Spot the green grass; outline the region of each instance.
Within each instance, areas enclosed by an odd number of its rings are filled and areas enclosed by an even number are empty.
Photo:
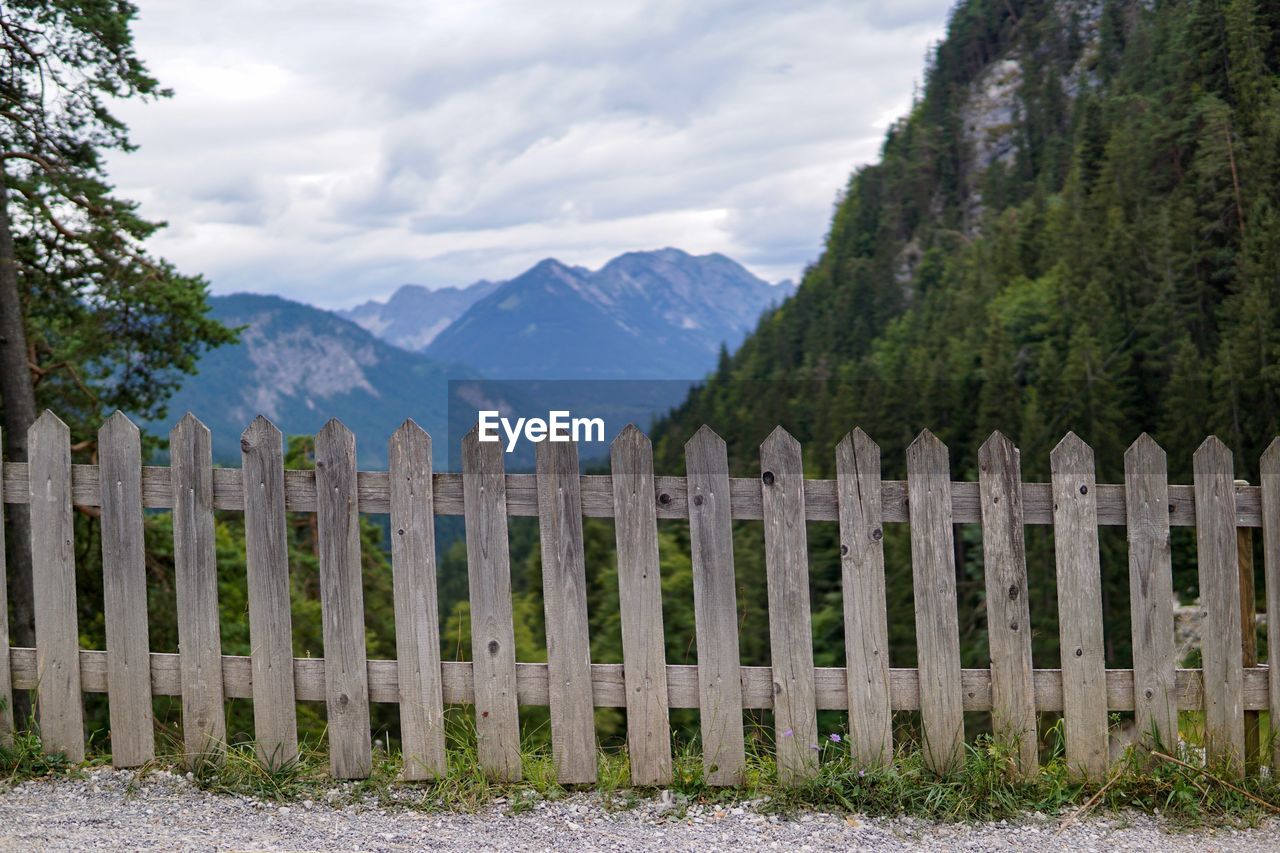
[[[788,815],[807,808],[881,816],[910,816],[943,821],[989,821],[1018,818],[1032,812],[1066,816],[1085,806],[1094,813],[1132,809],[1164,816],[1173,826],[1252,825],[1280,811],[1280,781],[1270,775],[1233,783],[1216,768],[1190,768],[1130,750],[1105,780],[1080,781],[1069,772],[1062,754],[1060,731],[1050,732],[1054,746],[1038,774],[1024,781],[1014,773],[1013,751],[983,736],[965,747],[963,764],[947,775],[936,776],[926,768],[922,753],[914,744],[902,743],[890,767],[869,770],[854,764],[844,743],[825,741],[819,755],[819,772],[813,780],[794,787],[781,787],[766,737],[751,737],[743,786],[727,789],[706,785],[699,748],[694,741],[677,744],[670,788],[675,795],[677,817],[689,803],[732,804],[750,801],[757,809]],[[425,784],[399,781],[400,756],[376,746],[372,774],[365,781],[337,782],[328,776],[328,758],[318,742],[303,742],[298,760],[285,768],[269,771],[257,760],[252,743],[229,745],[221,763],[207,763],[193,770],[194,782],[206,790],[279,802],[317,801],[340,805],[377,801],[380,806],[435,811],[471,811],[503,799],[513,812],[529,811],[542,801],[561,798],[569,792],[556,782],[551,754],[545,745],[525,747],[522,782],[500,783],[486,779],[477,759],[474,731],[461,719],[450,726],[449,767],[445,777]],[[0,777],[12,781],[78,772],[58,757],[43,755],[37,733],[22,733],[10,747],[0,747]],[[590,787],[608,808],[627,808],[657,790],[631,789],[626,751],[600,751],[598,784]],[[181,768],[181,741],[169,732],[158,745],[161,755],[138,774]],[[1196,764],[1195,751],[1170,754]]]

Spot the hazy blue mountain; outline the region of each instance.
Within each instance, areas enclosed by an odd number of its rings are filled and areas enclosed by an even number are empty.
[[[335,313],[354,322],[381,338],[405,349],[422,350],[442,331],[477,301],[492,292],[501,283],[482,280],[465,287],[448,287],[433,289],[413,284],[403,285],[385,302],[371,300],[349,310],[340,310]]]
[[[388,344],[359,326],[328,311],[273,296],[240,294],[211,298],[212,315],[230,326],[244,326],[238,344],[214,350],[201,358],[198,375],[188,379],[169,407],[173,422],[190,409],[212,430],[215,460],[239,465],[239,436],[257,414],[268,416],[285,434],[314,434],[331,417],[338,417],[357,434],[357,451],[362,466],[377,467],[384,465],[387,439],[406,418],[412,418],[436,437],[437,444],[445,444],[447,379],[472,377],[475,373],[455,365],[446,365]],[[443,459],[447,448],[439,447],[435,455]]]
[[[465,363],[485,375],[500,378],[581,379],[699,379],[714,366],[721,343],[733,350],[754,327],[762,312],[792,293],[790,282],[773,287],[724,255],[693,256],[677,248],[624,254],[595,272],[549,259],[502,285],[472,305],[424,350],[433,359]]]

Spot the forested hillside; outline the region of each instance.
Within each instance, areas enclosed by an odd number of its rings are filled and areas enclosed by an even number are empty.
[[[1146,430],[1168,450],[1171,479],[1189,483],[1191,455],[1205,435],[1214,431],[1236,451],[1237,476],[1255,479],[1259,453],[1280,428],[1280,6],[1250,0],[1175,0],[1171,2],[966,0],[955,8],[946,37],[929,59],[924,86],[910,113],[888,131],[880,161],[855,172],[838,200],[823,254],[807,271],[796,295],[766,317],[740,350],[654,432],[658,473],[683,473],[683,443],[705,422],[725,437],[736,473],[757,471],[758,445],[779,421],[804,443],[807,476],[834,476],[834,445],[856,425],[882,445],[885,477],[903,478],[905,446],[926,426],[950,446],[953,479],[977,480],[976,451],[993,429],[1004,431],[1021,447],[1024,479],[1047,481],[1049,451],[1071,429],[1096,448],[1099,481],[1120,481],[1124,448]],[[811,524],[810,547],[817,664],[844,665],[836,525]],[[739,523],[735,551],[743,662],[768,663],[767,601],[760,523]],[[687,529],[672,522],[661,530],[669,662],[694,659]],[[587,532],[595,660],[620,661],[611,529],[592,520]],[[966,667],[987,665],[980,529],[969,524],[957,536],[962,653]],[[1058,667],[1052,531],[1038,526],[1027,534],[1036,666]],[[892,665],[916,663],[909,543],[904,524],[885,529]],[[1128,572],[1123,528],[1101,534],[1108,663],[1129,663]],[[533,644],[542,636],[540,607],[519,604],[538,590],[536,543],[514,533],[513,553],[529,555],[513,568],[523,635]],[[1196,596],[1193,531],[1175,531],[1175,585],[1184,602]],[[454,618],[449,651],[464,647],[465,620]],[[445,567],[460,572],[462,554],[455,548]]]
[[[705,421],[727,438],[732,466],[749,473],[761,442],[779,420],[804,443],[809,476],[834,476],[834,444],[857,424],[882,444],[886,477],[904,476],[904,448],[923,427],[931,428],[950,446],[953,479],[976,479],[976,451],[993,429],[1007,433],[1021,447],[1024,479],[1047,480],[1049,451],[1071,429],[1095,447],[1100,482],[1121,480],[1123,450],[1145,429],[1168,450],[1171,479],[1190,483],[1191,454],[1210,431],[1235,450],[1237,475],[1256,482],[1258,456],[1280,427],[1280,5],[1252,0],[1167,0],[1163,2],[966,0],[954,9],[946,38],[930,59],[922,92],[909,114],[888,131],[880,161],[853,174],[836,207],[824,251],[793,298],[764,319],[742,348],[656,432],[660,470],[682,471],[682,443]],[[842,662],[834,525],[810,525],[818,655],[824,664]],[[1037,666],[1057,666],[1052,540],[1044,528],[1028,534]],[[980,531],[966,528],[958,539],[965,663],[985,666]],[[1103,534],[1108,655],[1115,666],[1128,660],[1127,569],[1122,530]],[[894,665],[908,665],[914,653],[908,546],[904,530],[888,532]],[[756,621],[758,645],[746,653],[765,661],[764,590],[758,531],[742,531],[738,560],[743,625]],[[1183,529],[1175,534],[1175,584],[1186,601],[1195,595],[1194,539]]]

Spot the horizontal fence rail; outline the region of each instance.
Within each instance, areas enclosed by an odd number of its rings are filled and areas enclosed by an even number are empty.
[[[1068,765],[1081,776],[1099,778],[1108,771],[1108,711],[1134,712],[1140,736],[1176,737],[1178,711],[1203,711],[1207,753],[1239,775],[1258,758],[1256,711],[1280,720],[1280,668],[1259,665],[1245,638],[1253,601],[1241,612],[1243,536],[1262,528],[1270,649],[1280,644],[1280,438],[1263,455],[1261,486],[1237,483],[1230,450],[1212,436],[1195,452],[1193,485],[1169,485],[1163,451],[1145,434],[1126,453],[1124,484],[1097,484],[1092,449],[1069,433],[1051,454],[1052,483],[1022,483],[1018,448],[997,432],[979,452],[979,482],[951,481],[947,447],[927,430],[907,450],[908,480],[881,480],[879,447],[859,429],[833,449],[836,480],[805,480],[801,446],[780,427],[761,444],[760,478],[730,478],[725,442],[705,426],[685,446],[686,476],[654,476],[650,440],[630,426],[613,442],[611,475],[581,475],[573,444],[539,445],[536,474],[506,474],[500,446],[463,439],[463,473],[433,472],[430,437],[410,421],[390,438],[388,472],[356,471],[356,437],[335,419],[317,435],[315,471],[285,470],[280,431],[260,416],[242,435],[242,469],[213,468],[208,429],[189,414],[170,433],[171,467],[141,466],[138,429],[117,412],[99,434],[100,465],[72,465],[68,428],[48,411],[30,428],[30,462],[2,462],[3,503],[29,505],[36,579],[36,648],[12,647],[0,658],[0,699],[9,709],[11,689],[34,690],[45,747],[79,761],[84,755],[83,694],[107,693],[115,764],[136,767],[155,755],[148,695],[181,696],[186,761],[218,760],[226,744],[225,700],[251,699],[259,759],[277,767],[297,757],[296,701],[325,702],[332,775],[359,779],[371,773],[370,703],[400,705],[405,778],[430,779],[445,772],[444,705],[474,705],[479,763],[493,779],[520,779],[520,706],[549,706],[554,767],[562,783],[591,783],[597,778],[594,708],[625,708],[632,779],[637,784],[666,784],[673,774],[668,708],[698,709],[707,781],[738,785],[745,769],[743,709],[773,710],[781,781],[798,783],[817,773],[817,711],[847,711],[851,756],[868,767],[892,760],[892,711],[919,712],[928,766],[942,773],[961,760],[965,712],[990,712],[994,734],[1015,743],[1017,773],[1035,773],[1037,713],[1062,714]],[[433,516],[465,516],[473,661],[441,661]],[[846,667],[814,667],[806,521],[838,523]],[[516,661],[507,517],[539,518],[548,663]],[[623,664],[591,663],[586,588],[594,569],[584,557],[583,517],[615,518]],[[665,660],[657,520],[688,520],[698,666],[668,664]],[[741,666],[732,530],[734,520],[762,520],[772,666]],[[315,513],[324,658],[292,657],[286,512]],[[393,601],[397,660],[367,660],[359,513],[390,515]],[[172,509],[179,654],[149,652],[143,546],[143,509]],[[250,656],[221,655],[214,510],[245,513]],[[1058,669],[1032,667],[1024,526],[1053,525],[1062,660]],[[1128,527],[1133,668],[1105,669],[1098,535],[1101,525]],[[990,667],[960,667],[954,524],[982,525]],[[1203,669],[1177,668],[1173,637],[1170,526],[1195,526],[1205,632]],[[919,669],[893,668],[886,634],[884,523],[909,523]],[[101,507],[106,650],[79,649],[72,514],[75,507]],[[0,739],[14,723],[0,712]]]
[[[657,519],[688,519],[689,507],[686,477],[658,476],[654,478]],[[613,518],[615,514],[611,475],[580,475],[583,517]],[[356,477],[359,512],[371,514],[390,513],[390,489],[388,472],[360,471]],[[806,521],[838,521],[837,480],[804,480]],[[759,481],[755,478],[729,478],[730,511],[734,520],[763,520],[763,508]],[[463,473],[441,472],[432,474],[435,516],[464,516]],[[536,474],[505,474],[508,516],[538,517]],[[307,470],[285,470],[285,508],[292,512],[316,512],[315,472]],[[171,509],[175,505],[168,467],[145,466],[142,473],[142,505],[149,509]],[[245,507],[242,471],[238,469],[214,468],[214,509],[243,511]],[[1024,483],[1025,525],[1049,525],[1053,523],[1051,483]],[[1125,486],[1099,483],[1097,491],[1099,525],[1123,527],[1126,523]],[[72,465],[72,500],[76,506],[97,507],[101,505],[98,465]],[[981,523],[979,483],[952,482],[952,514],[954,523]],[[1194,486],[1168,485],[1169,525],[1194,527],[1196,523]],[[883,480],[881,522],[909,522],[906,480]],[[1261,488],[1253,485],[1237,485],[1235,527],[1262,528]],[[28,465],[8,461],[4,471],[4,502],[12,504],[28,504]]]

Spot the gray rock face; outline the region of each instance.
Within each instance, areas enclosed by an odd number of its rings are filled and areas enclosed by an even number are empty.
[[[475,374],[462,367],[439,364],[420,354],[394,347],[352,322],[315,307],[272,296],[240,294],[210,299],[212,316],[240,330],[240,342],[210,352],[201,359],[197,375],[188,379],[169,405],[170,423],[156,424],[156,431],[163,434],[186,411],[192,411],[211,429],[216,461],[239,465],[239,436],[256,414],[267,415],[286,435],[313,434],[331,417],[339,417],[359,438],[358,452],[363,465],[380,466],[384,460],[386,439],[409,416],[434,435],[445,435],[447,382],[450,378],[467,379]]]

